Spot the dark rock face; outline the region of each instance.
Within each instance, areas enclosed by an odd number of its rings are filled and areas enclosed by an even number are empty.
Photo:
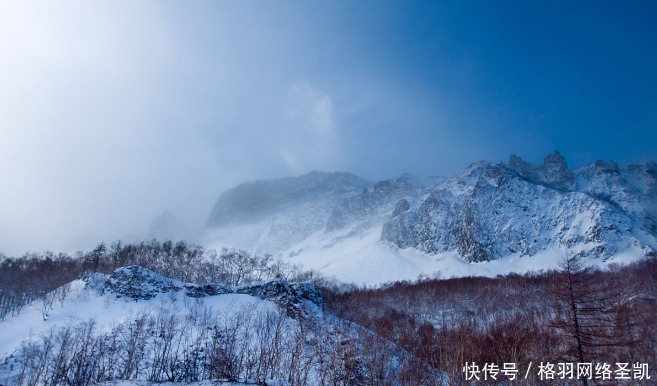
[[[105,289],[117,295],[117,297],[126,297],[135,300],[146,300],[151,299],[161,293],[176,292],[183,289],[182,283],[173,280],[139,266],[119,267],[105,282]]]
[[[231,289],[225,286],[218,284],[196,285],[198,284],[186,284],[185,287],[186,295],[193,298],[199,298],[207,296],[213,296],[225,294],[232,293]]]
[[[140,266],[120,267],[104,281],[104,291],[114,293],[117,297],[129,299],[136,301],[152,299],[160,294],[173,292],[184,291],[185,295],[194,298],[199,298],[234,293],[251,295],[261,299],[271,301],[284,308],[290,317],[303,317],[304,307],[311,304],[323,311],[323,299],[318,289],[311,283],[291,283],[284,281],[273,281],[232,288],[227,287],[220,284],[212,284],[202,285],[180,282],[163,276]]]
[[[318,289],[311,283],[290,283],[283,281],[275,281],[261,284],[254,284],[242,287],[238,287],[235,292],[241,294],[246,294],[274,302],[281,307],[286,309],[288,316],[293,317],[303,316],[304,306],[311,304],[323,310],[323,299]]]
[[[508,169],[512,170],[522,177],[531,181],[544,184],[556,189],[565,190],[573,190],[576,186],[574,173],[568,168],[565,158],[557,151],[546,156],[543,163],[539,165],[533,165],[526,162],[514,155],[511,156],[506,166]]]

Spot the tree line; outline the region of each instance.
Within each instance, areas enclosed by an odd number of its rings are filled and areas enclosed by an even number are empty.
[[[118,241],[108,245],[102,242],[92,250],[71,254],[46,252],[40,253],[28,253],[18,258],[6,257],[0,261],[0,320],[19,313],[22,308],[38,300],[51,305],[61,293],[53,293],[86,272],[110,273],[121,266],[139,265],[165,276],[185,282],[193,282],[199,284],[218,283],[234,286],[261,280],[281,279],[295,281],[305,281],[317,275],[311,272],[304,272],[298,266],[282,262],[269,255],[259,256],[250,254],[242,250],[224,248],[218,251],[183,241],[159,241],[154,239],[149,242],[129,243]]]

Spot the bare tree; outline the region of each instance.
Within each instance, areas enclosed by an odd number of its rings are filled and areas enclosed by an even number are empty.
[[[578,257],[569,257],[562,262],[560,279],[553,288],[553,293],[557,302],[555,309],[557,314],[552,326],[562,331],[569,339],[563,355],[566,360],[581,363],[596,361],[604,362],[613,355],[614,350],[633,343],[621,332],[631,326],[618,324],[624,321],[618,317],[623,298],[621,289],[612,281],[601,277],[600,273],[584,266]],[[582,385],[588,385],[587,378],[581,378]]]
[[[65,299],[66,300],[67,296],[70,291],[71,287],[71,282],[64,284],[61,286],[55,291],[56,297],[60,304],[60,307],[63,308],[64,304]]]
[[[56,295],[55,291],[50,291],[52,292],[47,292],[41,297],[40,302],[40,308],[42,315],[44,321],[46,321],[48,317],[50,312],[53,308],[54,300],[55,302]]]

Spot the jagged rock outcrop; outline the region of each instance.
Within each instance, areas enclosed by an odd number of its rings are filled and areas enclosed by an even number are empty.
[[[323,309],[323,299],[318,289],[311,283],[291,283],[283,281],[272,281],[274,282],[258,283],[236,288],[235,292],[241,294],[246,294],[274,302],[281,307],[285,309],[290,317],[294,317],[301,314],[307,305],[311,304]]]
[[[195,298],[199,298],[207,296],[213,296],[231,293],[233,292],[230,288],[220,284],[208,284],[204,285],[192,284],[185,284],[185,294],[190,297]]]
[[[569,170],[565,159],[557,150],[555,152],[546,156],[543,163],[539,165],[533,165],[514,155],[511,156],[507,165],[509,169],[514,171],[519,175],[535,183],[541,183],[556,189],[567,190],[572,190],[576,188],[575,176],[573,172]]]
[[[158,294],[181,291],[184,287],[183,283],[163,276],[140,266],[130,266],[118,268],[114,271],[105,282],[105,290],[115,294],[118,297],[124,297],[136,300],[147,300],[156,297]]]
[[[130,299],[135,301],[152,299],[161,294],[184,291],[185,296],[196,298],[234,293],[251,295],[261,299],[271,301],[284,308],[290,317],[297,317],[301,315],[306,305],[323,309],[323,299],[318,289],[311,283],[290,283],[286,281],[273,281],[253,284],[232,288],[219,284],[210,284],[202,285],[190,283],[184,283],[158,274],[140,266],[120,267],[104,280],[103,291],[115,294],[116,297]],[[83,277],[89,286],[97,286],[99,281],[98,274]]]

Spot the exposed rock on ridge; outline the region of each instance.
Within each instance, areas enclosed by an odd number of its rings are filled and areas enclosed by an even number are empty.
[[[291,283],[283,281],[273,281],[271,282],[253,284],[236,288],[235,292],[241,294],[246,294],[266,300],[270,300],[286,310],[288,315],[293,317],[303,312],[303,306],[309,302],[323,309],[323,299],[320,293],[314,285],[310,283]]]
[[[202,285],[182,282],[171,279],[139,266],[118,267],[104,282],[103,291],[113,293],[118,297],[137,301],[151,299],[161,294],[183,291],[185,295],[194,298],[200,298],[208,296],[214,296],[232,293],[246,294],[271,301],[284,308],[289,316],[294,317],[299,316],[303,309],[303,304],[311,304],[323,310],[323,299],[318,289],[311,283],[291,283],[284,281],[273,281],[262,283],[254,283],[249,285],[232,288],[219,284],[212,284]],[[90,281],[88,285],[94,285]]]

